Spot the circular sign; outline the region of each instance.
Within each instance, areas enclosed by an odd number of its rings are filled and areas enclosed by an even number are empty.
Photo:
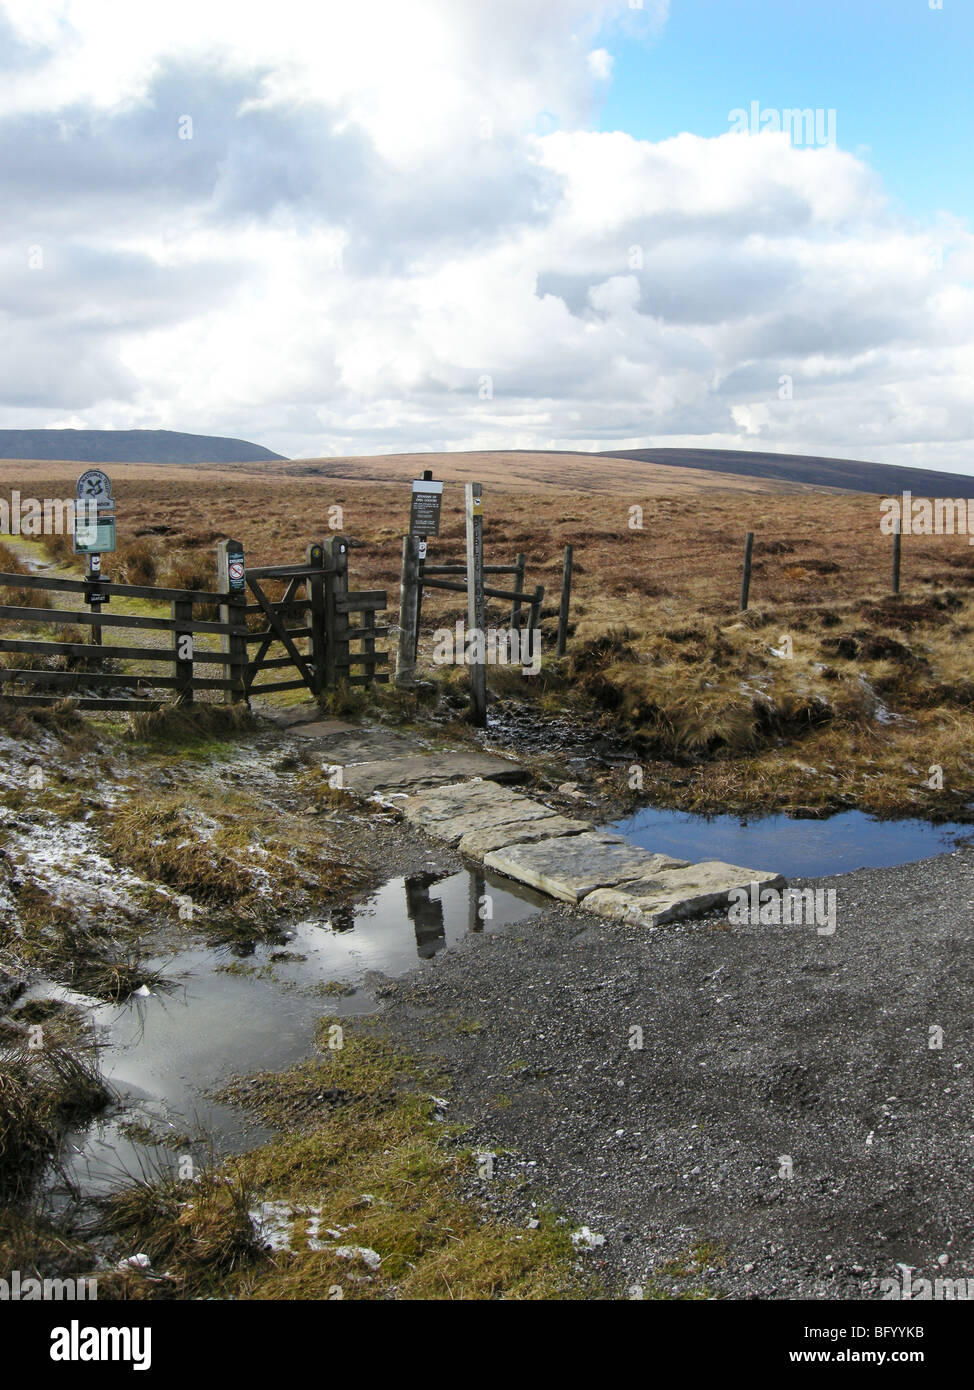
[[[82,498],[92,498],[102,502],[109,502],[112,496],[112,487],[110,479],[104,471],[96,469],[88,469],[77,479],[77,497]]]
[[[229,578],[233,581],[238,582],[244,579],[245,568],[243,561],[233,560],[229,562],[228,568]]]

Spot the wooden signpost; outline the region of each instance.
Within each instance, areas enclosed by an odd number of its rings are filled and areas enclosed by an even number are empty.
[[[423,594],[423,577],[427,552],[428,536],[439,536],[443,482],[433,480],[432,470],[424,470],[422,480],[413,481],[410,520],[410,534],[418,539],[418,581],[416,605],[413,621],[413,659],[417,659]]]
[[[471,693],[471,719],[476,727],[486,727],[486,652],[483,535],[483,510],[482,487],[481,483],[466,483],[465,488],[467,589],[467,640],[474,645],[473,660],[468,659]]]
[[[746,532],[740,603],[740,611],[746,611],[748,607],[752,564],[752,559],[754,532]]]
[[[438,534],[443,484],[427,473],[413,484],[409,534],[403,536],[396,685],[408,685],[414,680],[418,653],[419,622],[423,590],[427,588],[467,595],[466,651],[454,654],[454,660],[465,663],[469,669],[471,721],[480,728],[487,725],[487,694],[486,667],[491,648],[486,627],[485,603],[489,599],[510,603],[510,625],[517,633],[524,667],[529,664],[529,644],[539,639],[544,586],[537,586],[529,593],[524,587],[525,555],[517,554],[514,565],[485,564],[483,532],[483,489],[480,483],[465,484],[465,562],[426,565],[426,537]],[[564,654],[567,637],[573,558],[573,548],[566,546],[559,617],[559,652]],[[485,576],[514,575],[514,587],[507,589],[485,584]],[[496,641],[496,633],[491,629],[490,640]]]
[[[556,655],[560,657],[566,654],[570,604],[571,585],[573,565],[573,545],[566,545],[564,550],[563,573],[558,625]]]

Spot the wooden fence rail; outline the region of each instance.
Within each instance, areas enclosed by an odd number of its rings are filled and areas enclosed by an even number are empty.
[[[87,599],[95,591],[103,602],[142,600],[170,604],[170,616],[104,612],[101,605],[90,610],[21,603],[0,606],[0,650],[0,697],[25,705],[48,705],[67,697],[83,709],[155,709],[168,702],[192,703],[197,692],[216,692],[229,701],[245,701],[256,695],[306,688],[317,697],[340,682],[358,685],[387,682],[388,653],[376,651],[375,640],[390,630],[376,625],[376,614],[387,607],[385,591],[349,591],[347,569],[348,539],[335,536],[309,546],[304,564],[257,566],[230,580],[229,559],[242,561],[242,548],[234,541],[217,546],[221,587],[215,590],[194,590],[37,574],[0,573],[0,590],[15,589],[24,597],[58,592]],[[126,629],[169,636],[158,645],[101,645],[103,630]],[[62,631],[47,639],[37,629],[89,628],[91,641],[69,640]],[[264,584],[280,579],[285,585],[281,599],[270,598]],[[195,607],[218,608],[219,620],[194,614]],[[118,669],[119,663],[149,664],[149,671]],[[197,667],[222,667],[222,675],[201,675]],[[173,692],[169,698],[138,698],[155,691]],[[265,621],[256,631],[250,626],[257,617]],[[271,681],[257,682],[263,673],[271,673]]]

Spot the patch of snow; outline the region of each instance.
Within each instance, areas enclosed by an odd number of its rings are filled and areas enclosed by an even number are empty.
[[[576,1250],[592,1250],[605,1245],[605,1236],[591,1231],[587,1225],[583,1225],[579,1230],[571,1233],[570,1238],[572,1244]]]
[[[333,1253],[340,1258],[351,1259],[360,1259],[373,1271],[379,1268],[381,1264],[381,1256],[372,1248],[357,1246],[340,1246],[333,1249]]]

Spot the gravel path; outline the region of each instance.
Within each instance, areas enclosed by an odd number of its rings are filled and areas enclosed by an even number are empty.
[[[924,862],[813,881],[837,892],[837,931],[828,937],[811,926],[733,926],[719,917],[655,930],[624,926],[561,905],[503,934],[489,931],[390,988],[383,1021],[414,1050],[436,1057],[451,1075],[449,1119],[469,1123],[472,1143],[499,1153],[492,1178],[481,1183],[490,1201],[517,1214],[550,1204],[606,1239],[588,1258],[601,1261],[610,1285],[642,1285],[698,1240],[722,1247],[724,1263],[707,1255],[689,1280],[730,1298],[834,1299],[880,1297],[878,1281],[896,1276],[898,1261],[914,1267],[913,1277],[974,1277],[974,1052],[972,923],[974,851],[964,850]],[[934,1028],[943,1029],[942,1048],[930,1047]],[[685,1289],[688,1279],[664,1277],[662,1283]]]

